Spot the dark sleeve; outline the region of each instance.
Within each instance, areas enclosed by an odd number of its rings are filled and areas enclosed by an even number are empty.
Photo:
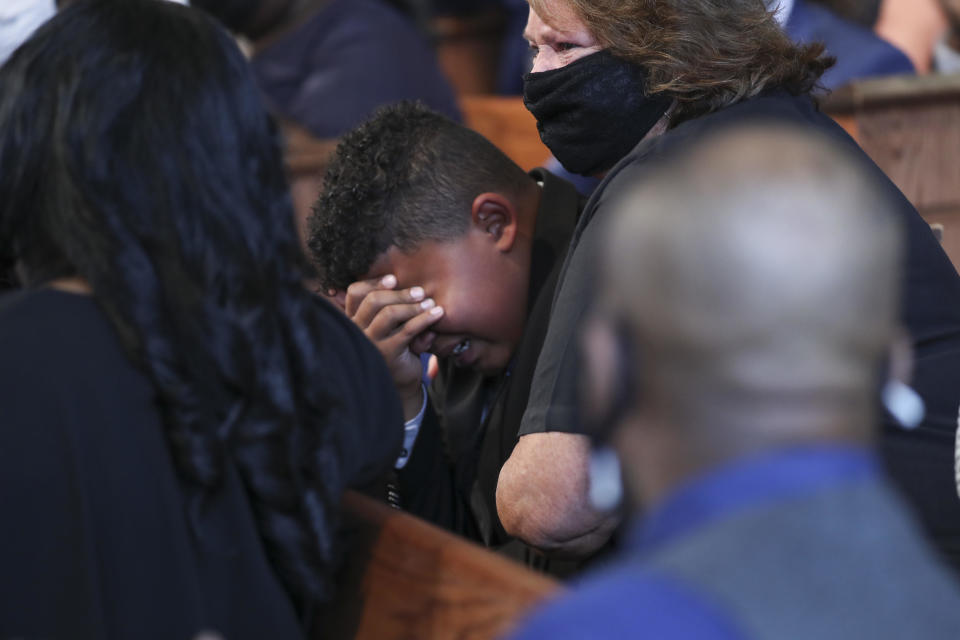
[[[17,348],[0,339],[0,348],[4,349],[4,364],[0,369],[0,527],[2,534],[0,557],[0,638],[99,639],[105,637],[95,556],[92,551],[82,498],[80,473],[62,420],[74,419],[42,378],[23,371],[9,350]]]
[[[441,425],[431,400],[429,400],[414,448],[406,465],[397,472],[402,505],[405,510],[436,525],[474,540],[479,540],[479,534],[468,501],[457,488],[454,471],[445,449]]]
[[[577,406],[578,384],[581,361],[579,347],[579,330],[592,297],[595,279],[593,262],[600,237],[596,220],[587,226],[569,259],[555,298],[545,339],[538,358],[527,405],[517,436],[552,431],[578,433],[578,412]]]
[[[347,486],[355,488],[370,485],[390,471],[401,450],[404,424],[401,405],[385,363],[381,355],[358,328],[342,313],[324,300],[318,298],[324,324],[324,349],[328,366],[336,370],[327,379],[336,383],[332,391],[337,403],[331,422],[339,430],[340,450],[340,462],[343,466],[343,477]]]

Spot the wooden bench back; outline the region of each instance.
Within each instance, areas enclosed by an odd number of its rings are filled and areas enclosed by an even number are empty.
[[[845,126],[866,152],[893,181],[931,225],[943,225],[943,247],[956,266],[960,265],[960,75],[928,75],[924,76],[897,76],[860,81],[834,92],[823,104],[824,111]]]
[[[460,102],[466,125],[485,136],[525,170],[529,170],[544,164],[550,157],[550,152],[541,141],[538,133],[535,119],[525,107],[520,96],[462,96]]]
[[[447,639],[478,640],[499,637],[535,604],[560,588],[556,581],[411,516],[353,492],[348,492],[344,502],[346,537],[350,542],[344,566],[338,580],[338,596],[322,617],[323,623],[317,638],[372,640],[434,640]]]

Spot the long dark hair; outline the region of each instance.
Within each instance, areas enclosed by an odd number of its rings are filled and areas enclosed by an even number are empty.
[[[81,0],[40,29],[0,70],[0,257],[7,264],[16,259],[31,286],[68,274],[86,279],[132,360],[151,378],[177,469],[199,496],[218,487],[231,463],[246,486],[268,556],[300,609],[326,596],[332,526],[343,485],[337,433],[329,424],[335,401],[324,392],[332,374],[326,361],[318,314],[331,313],[301,285],[310,270],[298,243],[277,137],[260,102],[245,60],[227,33],[198,11],[156,0]]]

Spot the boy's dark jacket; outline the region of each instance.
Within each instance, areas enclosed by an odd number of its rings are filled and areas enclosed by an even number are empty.
[[[573,186],[542,169],[535,169],[530,175],[542,184],[542,195],[537,217],[531,255],[531,266],[527,316],[522,336],[507,370],[496,376],[486,377],[474,370],[457,368],[451,360],[441,361],[440,372],[429,388],[429,403],[409,462],[398,474],[402,506],[411,513],[478,542],[504,551],[535,566],[546,568],[544,559],[507,535],[497,517],[495,494],[500,469],[512,452],[526,405],[532,379],[549,321],[554,292],[570,239],[584,202]]]

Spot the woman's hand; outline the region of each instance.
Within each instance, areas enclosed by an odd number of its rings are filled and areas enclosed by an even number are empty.
[[[425,298],[424,290],[417,286],[396,291],[397,281],[395,276],[389,275],[380,278],[355,282],[347,288],[344,311],[376,346],[385,359],[404,406],[405,421],[416,417],[422,405],[422,394],[420,384],[422,377],[420,354],[431,348],[435,335],[428,329],[443,316],[444,311],[430,298]]]

